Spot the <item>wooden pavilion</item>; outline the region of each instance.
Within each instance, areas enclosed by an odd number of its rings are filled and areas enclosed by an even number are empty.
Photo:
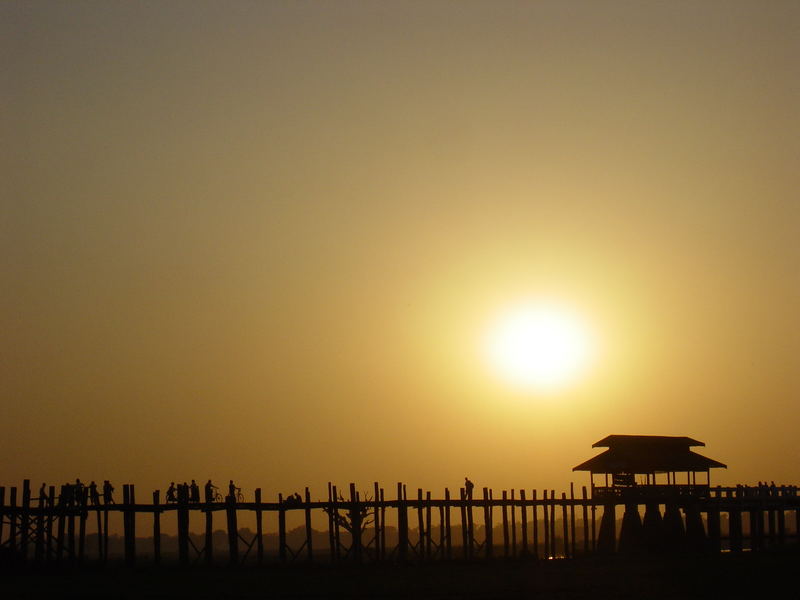
[[[710,486],[710,468],[727,468],[725,464],[693,452],[690,448],[706,444],[688,437],[637,435],[610,435],[593,444],[593,448],[608,448],[604,452],[574,467],[572,471],[590,471],[593,497],[652,496],[670,495],[693,496],[705,496]],[[595,486],[594,476],[599,474],[605,477],[603,486]],[[686,473],[686,484],[678,484],[678,473]],[[705,482],[697,483],[697,473],[706,473]]]

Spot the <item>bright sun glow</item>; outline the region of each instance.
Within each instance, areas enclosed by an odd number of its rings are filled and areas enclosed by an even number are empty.
[[[592,343],[587,330],[577,315],[553,306],[530,305],[508,312],[499,318],[490,329],[485,346],[489,362],[499,375],[511,383],[540,390],[551,390],[568,384],[576,380],[587,366],[592,355]]]

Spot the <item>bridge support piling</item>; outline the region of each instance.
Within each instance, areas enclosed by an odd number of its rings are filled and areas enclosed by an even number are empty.
[[[614,503],[607,503],[604,506],[600,524],[597,545],[597,552],[600,554],[613,554],[616,549],[616,512]]]
[[[686,517],[686,535],[687,547],[690,551],[697,552],[702,552],[706,550],[707,546],[706,534],[698,504],[694,503],[690,503],[685,509]]]
[[[668,502],[665,506],[663,522],[664,542],[665,549],[670,552],[680,552],[684,550],[686,542],[686,534],[683,521],[678,504],[674,502]]]
[[[643,527],[637,504],[629,503],[625,505],[619,539],[618,548],[618,552],[625,554],[635,554],[640,552],[643,548]]]
[[[658,553],[664,550],[664,534],[663,521],[658,504],[654,502],[646,503],[645,512],[642,527],[643,546],[649,553]]]

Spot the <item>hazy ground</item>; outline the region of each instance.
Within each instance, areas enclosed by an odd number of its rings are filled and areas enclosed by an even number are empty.
[[[767,597],[783,590],[781,597],[793,597],[800,554],[788,553],[695,558],[687,557],[664,559],[587,559],[541,563],[528,562],[458,563],[398,566],[332,567],[322,566],[277,568],[203,569],[153,568],[130,570],[122,568],[46,571],[3,570],[0,594],[3,598],[117,598],[122,599],[213,598],[244,599],[267,598],[475,598],[609,599],[613,598],[656,599]]]

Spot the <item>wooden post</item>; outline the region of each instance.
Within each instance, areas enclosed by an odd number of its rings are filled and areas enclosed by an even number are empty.
[[[336,560],[337,556],[336,547],[336,542],[334,530],[334,521],[333,512],[335,503],[333,495],[331,482],[328,482],[328,527],[330,551],[330,557],[332,562]]]
[[[418,542],[417,546],[418,550],[418,556],[423,559],[425,558],[425,547],[424,543],[425,537],[425,531],[423,517],[422,489],[418,487],[417,502],[418,530]]]
[[[469,558],[472,558],[475,544],[474,516],[473,513],[473,497],[471,492],[467,500],[467,522],[468,538]]]
[[[523,556],[528,554],[528,528],[527,517],[526,494],[525,489],[520,489],[521,519],[521,541],[522,547],[521,549]]]
[[[538,558],[539,554],[538,520],[537,493],[536,489],[532,489],[532,513],[533,535],[533,554],[534,558]]]
[[[590,547],[589,540],[588,510],[587,507],[587,490],[586,486],[582,486],[582,515],[583,525],[584,547],[584,554],[589,554]]]
[[[360,498],[356,491],[354,482],[349,484],[350,500],[350,521],[352,530],[351,533],[351,552],[356,563],[360,563],[362,559],[362,522],[360,506]]]
[[[491,506],[488,487],[484,487],[483,490],[484,512],[485,538],[485,554],[487,558],[491,558],[493,555],[493,528]]]
[[[555,490],[550,490],[550,524],[551,530],[550,534],[551,548],[551,556],[555,558],[556,554],[555,518],[556,500]]]
[[[549,511],[548,508],[548,490],[544,489],[543,492],[543,518],[544,540],[544,558],[547,559],[551,556],[550,541]]]
[[[17,486],[10,487],[10,505],[11,511],[8,516],[9,524],[9,533],[8,546],[12,551],[16,551],[17,545],[17,516],[16,512],[17,502]]]
[[[404,487],[399,481],[397,485],[398,507],[398,557],[401,562],[406,562],[408,554],[408,520],[407,509],[405,500]]]
[[[439,535],[437,555],[441,558],[446,558],[447,554],[446,547],[446,522],[445,513],[446,507],[444,502],[439,505]],[[446,496],[449,495],[446,491]]]
[[[380,503],[381,525],[382,523],[380,537],[381,559],[385,559],[386,540],[385,538],[386,534],[385,519],[386,509],[384,489],[380,487]]]
[[[58,504],[57,511],[58,515],[57,534],[57,546],[56,557],[58,563],[62,561],[66,546],[65,534],[66,512],[65,489],[63,485],[61,487],[61,495]]]
[[[573,528],[572,551],[570,548],[569,526],[568,517],[568,512],[566,492],[562,492],[561,501],[562,499],[562,511],[563,533],[564,557],[567,558],[574,556],[574,525]],[[572,512],[572,520],[574,524],[574,509]]]
[[[226,497],[226,515],[229,551],[229,564],[233,565],[237,565],[239,561],[238,542],[239,536],[238,531],[236,498],[234,494],[231,494]],[[283,513],[282,509],[279,514],[281,517]],[[188,527],[188,518],[187,525]]]
[[[465,492],[464,488],[460,488],[460,499],[461,503],[460,508],[462,539],[462,550],[464,558],[468,558],[470,554],[469,547],[471,544],[468,534],[468,526],[466,513],[465,496]]]
[[[337,486],[332,486],[333,503],[332,505],[335,517],[333,523],[333,527],[335,542],[335,557],[337,561],[341,559],[341,550],[340,529],[338,517],[339,516],[338,495]]]
[[[503,535],[503,548],[504,558],[508,558],[509,554],[509,537],[508,514],[508,509],[507,505],[508,495],[506,490],[502,490],[502,502],[501,511]]]
[[[154,552],[154,563],[159,566],[161,562],[161,528],[160,519],[161,515],[160,502],[160,491],[156,489],[153,493],[153,530]]]
[[[109,522],[109,512],[106,504],[104,504],[103,515],[103,563],[106,564],[108,560],[109,536],[108,532],[109,530],[108,524]]]
[[[785,516],[783,503],[781,504],[777,511],[778,540],[778,542],[782,547],[785,543],[786,539]],[[781,503],[785,501],[781,498]]]
[[[286,563],[288,556],[287,557],[286,535],[286,512],[284,508],[284,500],[282,494],[279,493],[278,498],[279,507],[278,512],[279,549],[279,558],[282,563]]]
[[[575,505],[574,484],[570,481],[570,516],[571,538],[571,547],[570,556],[574,558],[576,553],[576,528]]]
[[[20,553],[23,560],[26,560],[28,556],[28,547],[30,520],[30,502],[31,496],[29,479],[23,479],[20,525]]]
[[[81,511],[79,517],[78,550],[78,559],[79,563],[83,563],[85,559],[86,524],[86,521],[88,517],[88,513],[85,502],[81,507]],[[84,490],[86,493],[88,490]]]
[[[306,547],[307,561],[313,561],[313,533],[311,521],[310,494],[309,488],[307,486],[304,491],[304,497],[305,505],[304,509],[305,517]]]
[[[721,552],[721,536],[720,511],[717,505],[708,509],[706,516],[708,533],[709,545],[710,550],[716,553]]]
[[[380,490],[378,482],[374,482],[373,491],[374,502],[373,511],[374,539],[375,558],[377,562],[381,560],[381,538],[380,534],[381,530],[380,510],[379,506]]]
[[[45,523],[45,519],[44,515],[46,508],[47,498],[40,494],[37,501],[38,513],[36,520],[36,534],[34,554],[35,560],[38,563],[43,561],[44,555]],[[2,501],[0,501],[0,506],[2,505]]]
[[[256,539],[257,561],[259,565],[263,564],[264,555],[263,532],[262,496],[262,492],[261,488],[255,488],[256,520]]]
[[[214,560],[213,535],[213,513],[212,509],[213,497],[213,487],[210,494],[211,498],[207,498],[206,505],[204,510],[205,522],[204,549],[204,558],[206,565],[212,565]]]
[[[97,541],[98,546],[98,550],[97,557],[99,561],[103,561],[103,535],[101,515],[101,511],[99,507],[96,507],[95,513],[96,517]]]
[[[46,526],[46,535],[47,539],[45,552],[47,561],[51,560],[53,556],[53,540],[54,542],[53,530],[56,513],[56,503],[55,486],[50,485],[48,489],[47,505],[48,509],[48,516]]]
[[[511,536],[512,556],[515,557],[517,556],[517,544],[516,521],[515,491],[512,487],[511,492]]]
[[[177,514],[178,542],[179,563],[183,566],[189,566],[189,521],[188,500],[186,491],[183,485],[178,485],[177,503],[178,501]]]
[[[432,555],[432,525],[431,502],[431,492],[427,490],[426,495],[425,521],[426,543],[425,554],[428,559],[430,559]]]
[[[452,559],[452,547],[451,524],[451,508],[450,504],[451,498],[450,493],[448,488],[445,488],[445,517],[444,521],[445,535],[445,552],[444,554],[447,559]]]
[[[5,512],[4,514],[5,502],[5,486],[0,486],[0,544],[2,544],[3,538],[3,529],[5,518],[4,520]]]

